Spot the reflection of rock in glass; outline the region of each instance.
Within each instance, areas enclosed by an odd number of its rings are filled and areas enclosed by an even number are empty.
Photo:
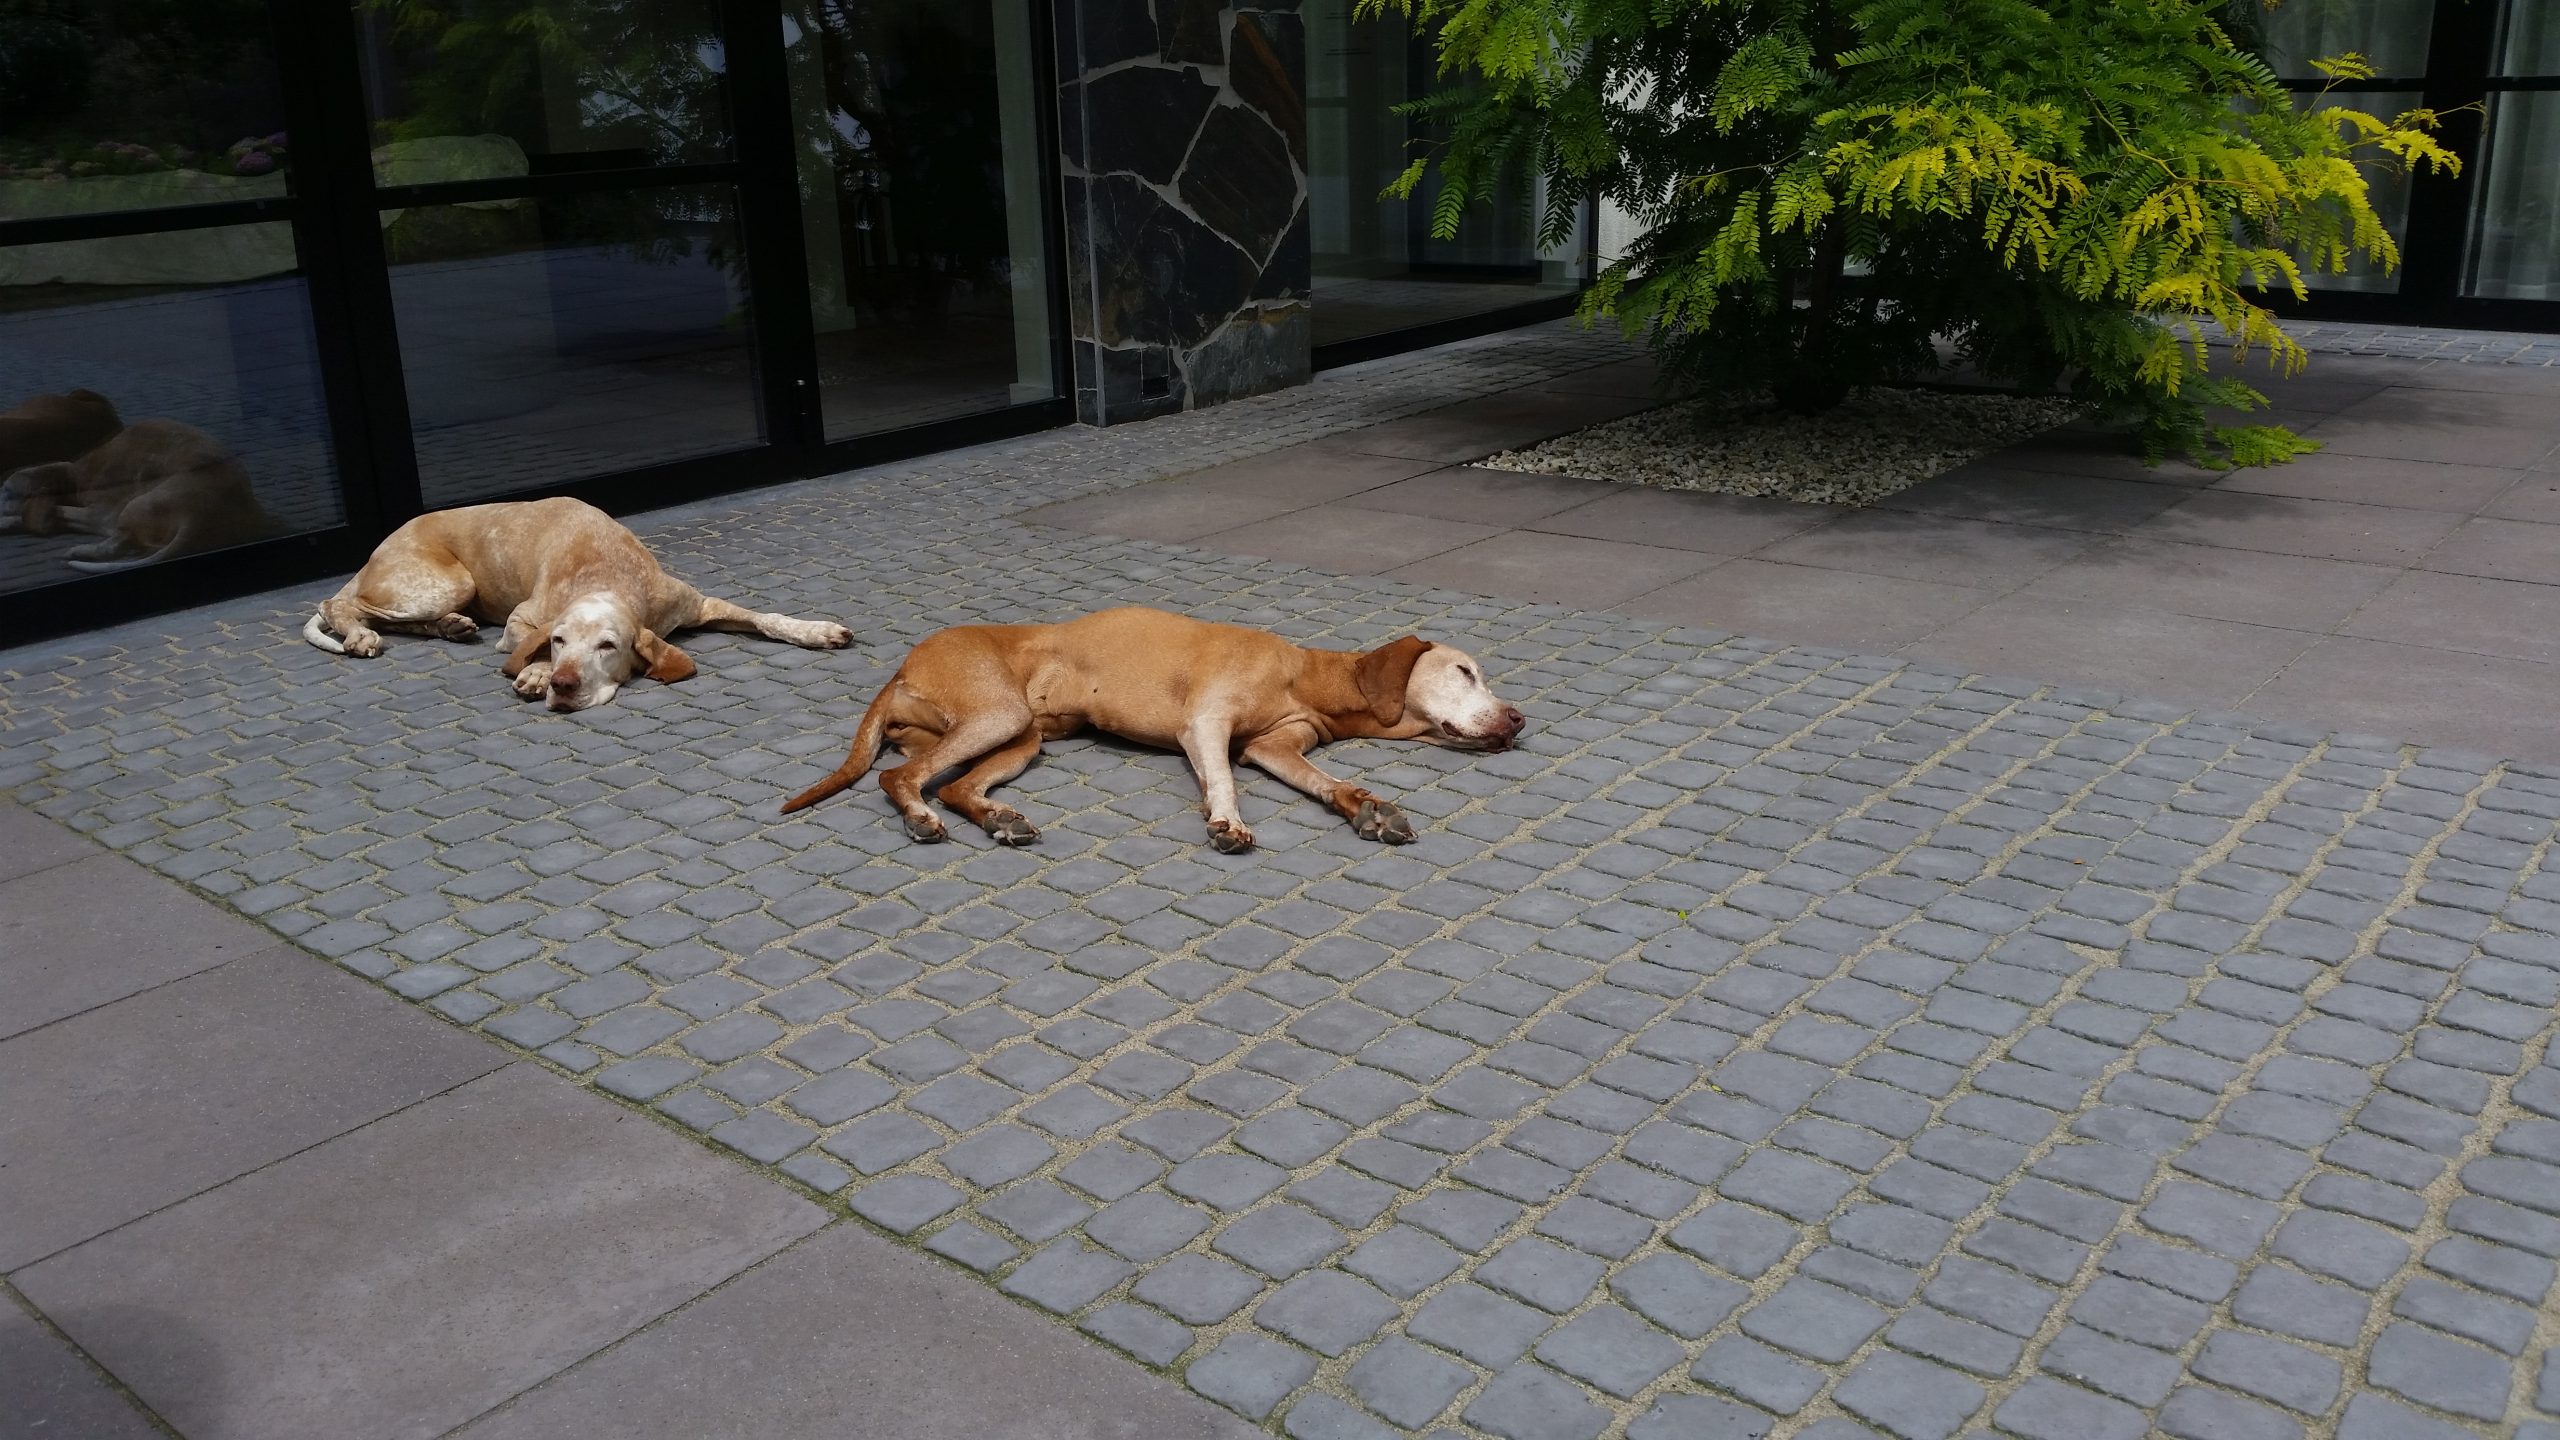
[[[263,509],[239,460],[207,433],[174,420],[145,420],[128,427],[78,459],[22,468],[0,483],[0,512],[31,533],[88,533],[102,538],[65,556],[72,568],[93,573],[124,569],[275,536],[282,528]]]
[[[109,399],[85,388],[63,394],[39,394],[0,415],[0,481],[30,466],[78,459],[114,435],[122,423]],[[19,528],[21,518],[13,505],[0,519],[0,531]]]

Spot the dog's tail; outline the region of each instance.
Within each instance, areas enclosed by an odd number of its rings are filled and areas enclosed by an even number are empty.
[[[881,748],[888,722],[891,698],[903,678],[903,667],[881,690],[867,709],[861,721],[847,758],[836,770],[808,789],[784,803],[780,813],[787,815],[808,807],[851,786],[869,771]]]
[[[194,537],[183,530],[155,551],[143,556],[112,560],[67,559],[65,563],[76,571],[89,574],[113,573],[147,566],[188,553]]]
[[[332,654],[342,655],[346,653],[343,645],[325,631],[321,614],[316,610],[302,628],[302,637],[309,643]]]

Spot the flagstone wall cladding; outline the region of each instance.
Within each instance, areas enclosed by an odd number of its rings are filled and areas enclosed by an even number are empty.
[[[1233,7],[1210,0],[1064,0],[1058,16],[1062,165],[1078,418],[1096,425],[1149,417],[1300,383],[1309,376],[1311,263],[1306,208],[1305,31],[1294,0]]]

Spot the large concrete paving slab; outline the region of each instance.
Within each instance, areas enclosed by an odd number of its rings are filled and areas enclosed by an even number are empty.
[[[74,1350],[6,1296],[0,1295],[0,1440],[158,1440],[162,1431]]]
[[[0,1043],[0,1268],[14,1269],[463,1083],[507,1063],[503,1048],[444,1025],[359,980],[270,938],[268,950]]]
[[[437,1436],[628,1334],[817,1228],[823,1213],[781,1187],[533,1066],[517,1064],[19,1271],[11,1278],[43,1312],[192,1440],[343,1440]]]
[[[8,917],[9,931],[0,945],[0,1038],[5,1038],[273,946],[274,936],[209,902],[168,884],[152,884],[150,873],[123,856],[98,852],[0,882],[0,914]]]
[[[455,1440],[542,1440],[583,1432],[633,1440],[823,1440],[862,1435],[925,1440],[1238,1440],[1260,1432],[1180,1386],[1096,1348],[1092,1341],[978,1284],[951,1265],[904,1249],[848,1221],[799,1243],[681,1312],[554,1378],[461,1432]]]

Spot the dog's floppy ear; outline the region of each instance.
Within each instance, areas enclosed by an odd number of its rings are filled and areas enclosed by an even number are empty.
[[[638,634],[636,642],[637,657],[646,665],[645,675],[649,679],[663,683],[676,683],[691,677],[698,672],[696,665],[683,651],[644,627]]]
[[[532,628],[527,637],[508,658],[503,667],[503,674],[511,679],[519,675],[527,666],[544,658],[551,641],[550,625],[546,623]]]
[[[1403,718],[1406,691],[1412,669],[1431,643],[1409,635],[1364,654],[1354,666],[1354,675],[1364,699],[1368,701],[1372,718],[1381,726],[1393,726]]]

